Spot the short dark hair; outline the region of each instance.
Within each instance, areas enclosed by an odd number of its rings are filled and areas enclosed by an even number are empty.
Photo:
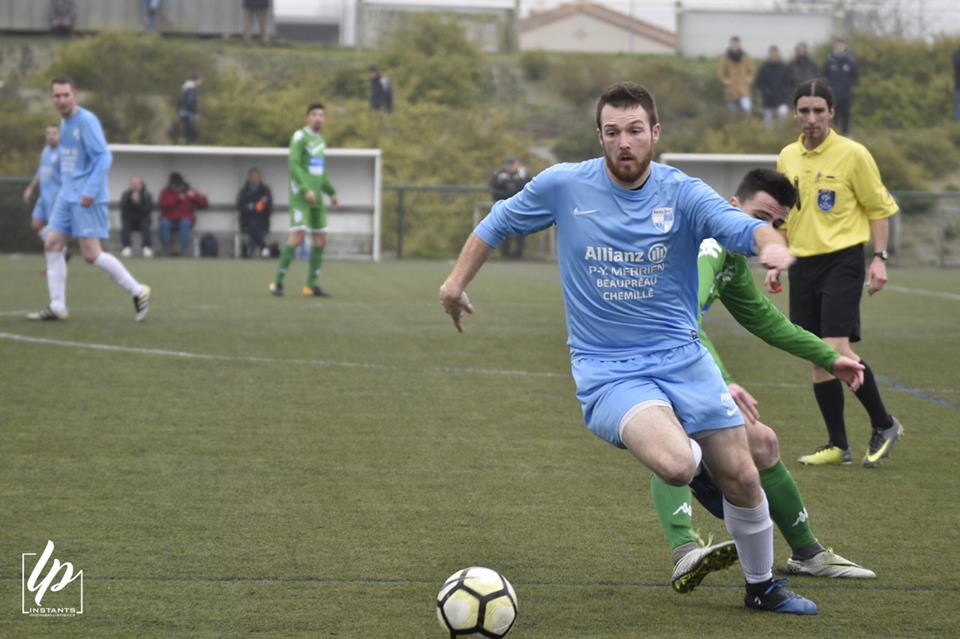
[[[314,102],[316,103],[312,103],[307,107],[306,114],[309,114],[312,110],[316,109],[320,109],[325,111],[325,108],[323,104],[319,102]]]
[[[75,89],[76,87],[75,83],[70,77],[66,76],[57,76],[51,80],[50,84],[50,88],[56,84],[66,84],[70,86]]]
[[[793,95],[793,103],[794,109],[800,97],[820,97],[826,100],[828,108],[833,108],[834,102],[834,97],[833,92],[829,84],[824,80],[820,78],[816,78],[804,82],[797,86]]]
[[[596,119],[597,129],[601,128],[601,112],[604,106],[609,105],[616,108],[623,109],[631,107],[640,106],[645,110],[648,116],[650,126],[657,124],[659,120],[654,96],[644,87],[634,82],[620,82],[607,87],[598,99],[596,110]]]
[[[773,169],[757,168],[749,171],[743,178],[737,188],[735,195],[741,203],[753,197],[759,192],[765,192],[769,194],[781,205],[788,208],[792,208],[796,201],[797,194],[794,187],[785,175]]]

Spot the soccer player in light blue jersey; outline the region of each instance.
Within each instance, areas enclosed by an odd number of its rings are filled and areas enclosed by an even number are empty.
[[[24,202],[29,204],[32,199],[34,192],[39,191],[39,196],[32,211],[31,220],[31,228],[39,234],[41,240],[45,240],[48,232],[47,225],[52,208],[60,188],[59,157],[59,127],[55,125],[46,126],[45,137],[45,146],[41,153],[38,169],[23,193],[22,197]]]
[[[112,160],[100,122],[93,113],[77,105],[77,94],[73,80],[61,77],[51,81],[51,98],[54,106],[61,115],[59,152],[61,187],[51,212],[44,246],[50,299],[48,307],[27,315],[28,319],[46,321],[67,320],[66,288],[67,270],[65,255],[66,242],[69,237],[76,237],[85,261],[101,269],[132,297],[137,322],[143,320],[149,308],[150,288],[138,282],[117,258],[101,250],[100,240],[108,238],[108,200],[107,177]]]
[[[661,129],[653,96],[639,84],[621,82],[608,88],[598,100],[596,112],[597,134],[604,156],[576,164],[559,164],[542,172],[513,197],[497,203],[470,236],[439,293],[443,307],[461,333],[463,314],[474,311],[465,289],[494,248],[509,234],[529,234],[557,225],[558,256],[573,376],[587,427],[599,437],[630,452],[671,486],[689,484],[702,458],[725,495],[723,506],[726,526],[734,540],[746,580],[745,606],[754,609],[797,614],[816,614],[816,604],[788,590],[782,580],[772,580],[773,525],[746,438],[743,419],[715,363],[699,339],[697,314],[697,256],[701,240],[712,237],[731,251],[759,256],[764,264],[790,264],[794,261],[778,231],[736,209],[699,180],[651,160]]]

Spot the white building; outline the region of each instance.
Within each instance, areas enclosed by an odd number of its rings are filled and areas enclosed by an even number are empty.
[[[521,50],[536,49],[559,51],[607,53],[653,53],[672,54],[676,52],[677,39],[675,33],[593,2],[579,2],[561,5],[551,10],[531,13],[528,17],[521,21],[519,42]]]

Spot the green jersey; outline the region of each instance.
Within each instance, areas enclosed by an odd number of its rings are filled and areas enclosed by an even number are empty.
[[[290,189],[289,193],[291,217],[291,228],[323,229],[326,225],[326,219],[322,193],[334,198],[336,192],[326,173],[325,160],[326,142],[321,134],[305,127],[293,133],[289,146],[288,167],[290,179]],[[305,194],[312,191],[316,196],[316,202],[312,205],[305,200]]]
[[[720,300],[737,322],[753,334],[773,346],[800,358],[805,359],[828,371],[839,355],[835,350],[816,336],[790,321],[756,286],[745,256],[727,252],[715,239],[707,239],[701,244],[698,259],[698,315],[701,341],[710,352],[728,385],[733,381],[711,341],[703,330],[703,317],[715,300]]]

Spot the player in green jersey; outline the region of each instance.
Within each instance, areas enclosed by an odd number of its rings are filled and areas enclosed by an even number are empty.
[[[270,283],[269,289],[274,296],[283,296],[283,282],[297,246],[301,244],[307,231],[312,235],[312,241],[307,282],[301,293],[306,297],[325,297],[331,295],[318,286],[317,282],[326,242],[326,214],[322,194],[329,195],[332,206],[336,207],[338,203],[335,190],[326,173],[325,166],[326,141],[321,134],[325,121],[325,109],[322,103],[313,103],[307,107],[306,126],[293,134],[289,147],[288,167],[290,179],[289,201],[290,217],[290,230],[287,242],[281,252],[278,268],[274,281]]]
[[[700,338],[719,367],[733,399],[743,414],[752,455],[760,473],[761,484],[768,497],[771,516],[793,551],[786,567],[787,573],[827,577],[874,578],[873,572],[847,560],[821,545],[811,530],[807,511],[793,477],[780,459],[778,438],[773,430],[759,421],[757,402],[750,393],[734,382],[702,327],[703,316],[718,298],[739,323],[769,344],[833,372],[855,389],[863,381],[863,367],[850,358],[842,356],[819,338],[791,322],[758,290],[745,256],[727,252],[714,240],[707,239],[701,245],[698,260],[699,286]],[[691,488],[670,486],[654,475],[650,488],[655,508],[673,551],[675,565],[672,581],[673,589],[682,593],[693,591],[707,573],[732,565],[738,555],[732,541],[702,547],[692,528]],[[776,229],[782,225],[796,198],[795,189],[781,173],[767,169],[755,169],[744,177],[731,203],[756,218],[769,221]],[[711,506],[711,496],[720,497],[708,477],[698,476],[692,485],[698,497],[715,515],[722,517],[722,510]]]

